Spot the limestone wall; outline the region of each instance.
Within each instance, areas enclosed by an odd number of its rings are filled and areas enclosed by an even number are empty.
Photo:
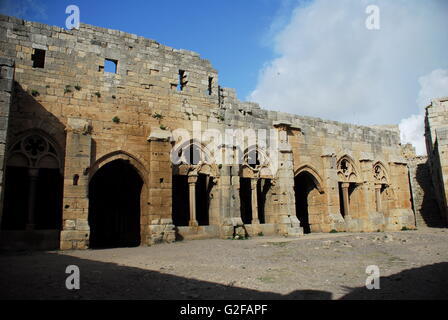
[[[427,226],[432,227],[437,227],[442,225],[441,221],[440,212],[437,201],[437,199],[432,182],[432,179],[427,156],[416,156],[408,159],[413,202],[416,218],[416,227],[423,227]]]
[[[4,183],[5,157],[7,140],[9,119],[11,99],[11,95],[13,88],[14,64],[12,59],[0,58],[0,224],[1,222],[3,205]]]
[[[171,133],[180,127],[191,133],[194,125],[200,124],[202,129],[216,129],[220,132],[230,128],[275,130],[283,134],[279,146],[279,170],[270,178],[275,182],[269,192],[269,226],[261,227],[282,234],[300,234],[300,223],[295,215],[294,176],[305,170],[313,176],[319,188],[318,196],[314,191],[312,199],[320,199],[312,211],[313,231],[398,229],[403,226],[412,227],[413,222],[406,162],[401,155],[399,133],[396,127],[381,126],[371,127],[360,126],[260,109],[256,103],[238,101],[234,90],[219,87],[217,72],[208,61],[191,51],[174,49],[136,35],[82,24],[79,30],[68,30],[0,15],[0,55],[15,60],[15,82],[14,101],[11,107],[8,138],[11,142],[28,130],[39,130],[51,136],[60,150],[64,173],[64,196],[63,231],[61,235],[61,248],[87,248],[89,235],[87,194],[89,181],[98,169],[114,159],[124,159],[132,164],[143,178],[144,184],[141,204],[142,242],[146,244],[172,240],[172,174],[197,174],[200,169],[212,178],[214,185],[210,195],[210,220],[222,236],[227,236],[240,224],[239,177],[254,174],[234,164],[212,165],[200,168],[179,168],[171,164],[170,155],[173,144]],[[340,206],[338,169],[344,157],[352,162],[356,178],[351,182],[356,187],[352,198],[350,217],[341,217]],[[384,204],[379,213],[376,206],[374,168],[379,164],[386,172],[388,190],[382,195]],[[33,66],[33,58],[38,50],[45,50],[45,64],[43,68]],[[117,73],[104,72],[106,59],[117,62]],[[232,153],[232,146],[221,145]]]
[[[448,216],[447,197],[446,193],[448,189],[448,98],[442,98],[438,99],[434,99],[431,104],[426,108],[425,125],[425,135],[427,150],[433,183],[439,205],[443,219],[448,222]]]

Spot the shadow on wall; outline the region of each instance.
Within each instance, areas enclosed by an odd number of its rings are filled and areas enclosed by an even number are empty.
[[[421,216],[425,223],[429,227],[444,227],[445,225],[442,221],[442,219],[436,196],[432,182],[431,174],[429,169],[429,165],[428,160],[427,162],[418,164],[416,168],[416,179],[420,187],[423,192],[423,197],[420,212]]]
[[[35,200],[29,200],[28,193],[30,189],[29,185],[31,180],[29,170],[30,164],[22,160],[13,164],[6,163],[4,207],[1,226],[3,230],[0,239],[1,247],[16,247],[50,249],[59,248],[59,235],[55,237],[53,231],[61,229],[62,217],[62,176],[65,152],[65,125],[55,116],[40,103],[39,99],[51,89],[46,87],[30,88],[26,91],[19,83],[14,82],[14,86],[8,127],[7,148],[19,146],[16,142],[23,138],[23,133],[32,132],[46,140],[51,141],[49,153],[57,155],[60,165],[36,163],[39,170]],[[28,213],[31,202],[34,202],[34,217],[35,231],[24,232],[25,227],[28,223]],[[42,152],[43,147],[32,140],[36,144],[31,144],[29,154]],[[50,108],[62,108],[61,104],[53,103]],[[20,153],[20,147],[16,151]]]
[[[56,111],[57,108],[60,108],[59,113],[62,113],[62,108],[67,108],[59,103],[52,103],[51,106],[56,110],[48,110],[38,101],[40,97],[46,95],[47,90],[51,90],[51,88],[42,87],[30,88],[26,91],[18,82],[14,82],[14,92],[12,99],[11,109],[9,123],[9,138],[14,139],[14,135],[30,129],[39,129],[45,132],[55,140],[64,153],[65,149],[66,138],[65,131],[65,126],[52,112]],[[61,155],[63,158],[64,154]]]
[[[109,263],[87,260],[56,253],[41,252],[32,254],[26,253],[0,256],[0,299],[156,299],[200,299],[224,300],[228,299],[243,300],[257,299],[288,300],[325,300],[332,299],[332,292],[313,290],[298,290],[286,295],[269,292],[265,292],[181,277],[164,273]],[[345,288],[352,291],[341,299],[446,299],[448,295],[446,290],[448,283],[448,263],[440,263],[404,271],[395,275],[381,279],[381,290],[368,290],[363,287],[357,288]],[[80,270],[80,290],[71,291],[65,288],[65,281],[68,276],[65,272],[67,265],[77,265]]]

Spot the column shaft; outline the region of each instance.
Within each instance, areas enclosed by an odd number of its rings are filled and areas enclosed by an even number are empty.
[[[343,198],[343,202],[344,216],[345,217],[349,216],[350,213],[349,208],[349,192],[348,194],[349,183],[342,183]]]
[[[256,178],[252,178],[251,181],[251,195],[252,215],[252,224],[259,224],[260,222],[258,216],[258,206],[257,189],[257,185],[258,179]]]
[[[381,200],[381,192],[380,194],[381,189],[381,185],[376,184],[375,187],[375,192],[376,206],[376,210],[377,212],[381,212],[382,207]]]
[[[196,175],[192,175],[188,177],[189,191],[189,199],[190,213],[190,217],[189,226],[198,226],[198,222],[196,218],[196,184],[198,176]]]

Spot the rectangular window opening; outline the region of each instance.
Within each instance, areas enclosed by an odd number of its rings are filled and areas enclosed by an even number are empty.
[[[213,78],[214,77],[209,77],[208,80],[208,95],[212,95]]]
[[[177,90],[179,91],[183,91],[187,83],[186,78],[187,77],[185,71],[183,70],[179,70],[179,76]]]
[[[44,68],[45,60],[45,55],[46,51],[41,49],[34,49],[34,52],[31,57],[33,62],[33,68]]]
[[[104,71],[110,73],[117,73],[117,66],[118,62],[117,60],[109,59],[105,59],[104,67]]]

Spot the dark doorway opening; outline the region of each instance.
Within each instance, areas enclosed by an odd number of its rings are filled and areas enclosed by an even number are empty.
[[[173,222],[175,226],[189,226],[190,214],[189,187],[187,175],[174,175],[172,188],[173,192],[172,211]],[[203,226],[209,225],[209,207],[210,203],[209,198],[210,190],[212,186],[209,176],[203,174],[199,174],[196,182],[195,189],[196,218],[198,225]]]
[[[36,193],[34,205],[34,230],[60,230],[62,225],[62,209],[63,187],[63,179],[59,169],[50,169],[43,168],[38,169]],[[7,230],[25,230],[28,219],[28,212],[30,204],[28,200],[30,188],[30,181],[29,168],[9,166],[6,169],[5,181],[4,212],[2,220],[2,229]]]
[[[62,217],[63,195],[63,179],[59,169],[39,169],[39,176],[37,184],[36,211],[36,217],[35,221],[36,225],[36,229],[49,230],[60,230],[62,227]]]
[[[338,182],[339,200],[340,212],[343,218],[344,216],[345,218],[344,201],[342,186],[342,182]]]
[[[252,219],[252,215],[251,192],[251,179],[249,178],[240,178],[240,188],[239,192],[240,200],[240,208],[241,218],[244,224],[251,224]]]
[[[172,206],[172,212],[173,222],[175,226],[189,226],[189,195],[188,176],[182,175],[174,175],[172,182],[172,193],[173,197]]]
[[[306,172],[303,172],[298,174],[295,178],[295,186],[294,184],[296,207],[296,215],[300,222],[303,229],[304,233],[311,233],[311,227],[309,221],[309,207],[308,198],[309,194],[316,186],[315,182],[310,174]]]
[[[89,223],[91,232],[90,235],[90,248],[96,248],[119,247],[130,247],[140,245],[140,200],[143,182],[136,169],[125,160],[114,160],[98,170],[92,178],[89,187]]]
[[[266,197],[269,190],[271,186],[271,180],[269,179],[259,179],[257,183],[257,197],[258,213],[258,217],[261,225],[265,223],[265,211]]]
[[[244,224],[252,224],[252,199],[251,178],[240,178],[240,188],[239,192],[240,198],[240,210],[241,218]],[[266,197],[269,190],[271,186],[271,179],[258,179],[257,184],[257,197],[258,217],[260,224],[265,224],[265,211]]]
[[[209,181],[208,176],[199,173],[198,178],[196,185],[196,217],[199,225],[209,225],[209,196],[208,198],[209,191],[208,189],[209,185]]]
[[[4,204],[2,222],[2,229],[7,230],[25,230],[27,222],[29,187],[30,182],[28,172],[28,168],[22,167],[6,167],[5,182]]]

